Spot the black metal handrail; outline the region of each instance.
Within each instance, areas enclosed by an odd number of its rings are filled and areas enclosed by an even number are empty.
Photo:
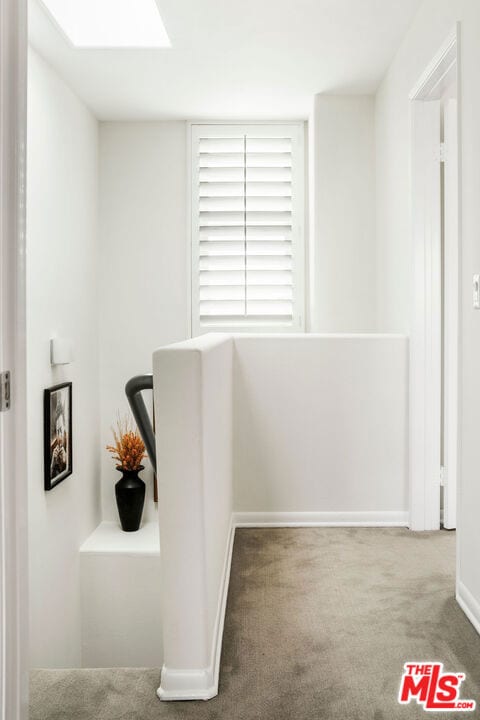
[[[127,398],[147,453],[154,470],[156,473],[156,456],[155,439],[152,422],[148,412],[141,391],[153,389],[153,373],[133,377],[126,383],[125,390]]]

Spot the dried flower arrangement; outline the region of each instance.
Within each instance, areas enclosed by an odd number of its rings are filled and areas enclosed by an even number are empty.
[[[138,471],[142,466],[142,460],[146,457],[145,446],[137,430],[133,429],[128,417],[123,418],[119,417],[117,421],[116,429],[112,428],[114,439],[114,445],[108,445],[106,448],[111,454],[114,459],[118,462],[117,469],[132,471]]]

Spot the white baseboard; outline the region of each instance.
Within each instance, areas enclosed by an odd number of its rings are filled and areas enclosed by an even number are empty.
[[[227,600],[228,595],[235,531],[234,517],[232,513],[223,569],[221,586],[219,596],[211,651],[213,672],[213,681],[216,695],[218,691],[220,664]]]
[[[461,581],[457,581],[456,600],[478,633],[480,634],[480,603],[475,599],[471,593]]]
[[[235,527],[363,527],[408,527],[409,521],[408,511],[366,511],[364,512],[240,512],[234,513]]]
[[[218,694],[220,663],[226,607],[228,593],[235,527],[233,514],[228,535],[221,583],[220,587],[211,650],[211,661],[209,667],[204,669],[181,670],[171,669],[164,665],[161,674],[161,684],[157,691],[158,697],[164,701],[187,700],[209,700]]]
[[[212,668],[196,670],[179,670],[167,668],[164,664],[161,673],[161,684],[157,691],[158,698],[163,701],[200,700],[208,700],[214,697],[218,691],[218,684],[215,686]]]

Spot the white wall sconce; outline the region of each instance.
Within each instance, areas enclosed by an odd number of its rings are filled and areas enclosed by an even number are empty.
[[[50,343],[50,360],[52,365],[65,365],[71,363],[73,359],[72,344],[70,340],[59,338],[51,338]]]

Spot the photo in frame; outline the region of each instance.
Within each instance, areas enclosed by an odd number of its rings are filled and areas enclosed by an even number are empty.
[[[44,487],[46,491],[50,490],[61,482],[72,473],[72,382],[66,382],[44,390]]]

